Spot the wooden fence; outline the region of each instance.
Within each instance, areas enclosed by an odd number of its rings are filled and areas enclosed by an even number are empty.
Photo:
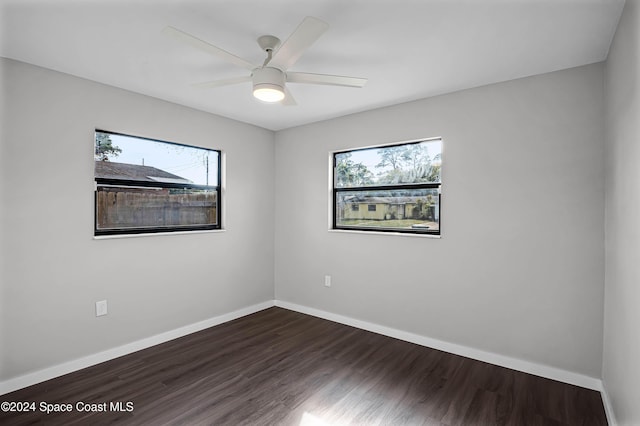
[[[96,193],[96,217],[98,229],[167,226],[204,225],[216,224],[217,195],[215,192],[171,193],[166,189],[158,190],[128,190],[108,188],[100,188]]]

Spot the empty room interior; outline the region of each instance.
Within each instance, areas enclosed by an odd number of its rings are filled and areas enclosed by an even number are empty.
[[[281,425],[384,424],[474,425],[579,424],[640,425],[640,0],[338,1],[80,1],[1,0],[0,19],[0,424],[276,424]]]

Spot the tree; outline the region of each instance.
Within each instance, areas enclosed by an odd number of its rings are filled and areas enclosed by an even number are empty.
[[[109,156],[117,157],[122,151],[118,146],[114,146],[108,134],[97,132],[96,135],[95,150],[94,157],[96,161],[109,161]]]
[[[441,154],[437,154],[434,158],[433,160],[438,162],[435,164],[431,164],[428,174],[426,176],[426,180],[429,182],[440,182],[441,178],[440,174],[441,172]]]
[[[381,168],[391,166],[394,171],[400,169],[403,162],[406,156],[406,148],[403,146],[397,146],[395,147],[389,147],[382,149],[378,150],[381,160],[376,166],[376,168]]]
[[[375,168],[382,169],[378,174],[379,182],[396,184],[401,183],[439,182],[440,164],[433,164],[429,154],[427,146],[419,144],[411,144],[402,146],[389,147],[378,150],[380,157],[380,161]],[[439,153],[433,160],[438,160],[440,155]]]
[[[345,153],[339,155],[336,167],[336,179],[338,187],[362,186],[373,183],[373,174],[363,163],[356,163],[350,158],[352,153]]]

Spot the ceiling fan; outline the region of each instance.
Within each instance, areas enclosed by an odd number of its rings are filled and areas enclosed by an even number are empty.
[[[252,82],[253,88],[253,94],[257,99],[270,103],[281,102],[286,105],[295,105],[296,103],[285,83],[299,83],[340,86],[362,88],[368,79],[353,77],[288,71],[308,48],[330,27],[327,23],[317,18],[307,16],[282,45],[280,39],[271,35],[264,35],[257,39],[258,45],[268,54],[262,65],[255,65],[241,58],[218,47],[171,26],[167,27],[162,31],[166,34],[211,54],[223,60],[251,71],[250,75],[236,77],[195,84],[199,87],[211,88],[247,82]]]

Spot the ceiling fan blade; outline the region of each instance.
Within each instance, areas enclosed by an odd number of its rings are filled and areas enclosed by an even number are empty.
[[[286,72],[286,81],[293,83],[303,83],[312,84],[329,85],[351,87],[361,88],[369,81],[365,78],[320,74],[293,72]]]
[[[269,66],[278,68],[285,71],[293,65],[305,51],[310,46],[329,28],[329,24],[317,18],[311,17],[305,17],[303,21],[274,54],[269,64]]]
[[[257,67],[256,66],[245,60],[224,50],[213,45],[194,36],[173,27],[167,26],[161,31],[165,34],[171,36],[192,46],[218,57],[219,58],[238,66],[251,70]]]
[[[231,78],[212,81],[192,84],[193,87],[202,88],[213,88],[222,86],[231,85],[244,82],[248,82],[252,81],[252,76],[242,76],[238,77]]]
[[[281,104],[287,106],[293,106],[297,105],[297,103],[293,97],[288,89],[288,88],[285,87],[285,97],[282,101]]]

